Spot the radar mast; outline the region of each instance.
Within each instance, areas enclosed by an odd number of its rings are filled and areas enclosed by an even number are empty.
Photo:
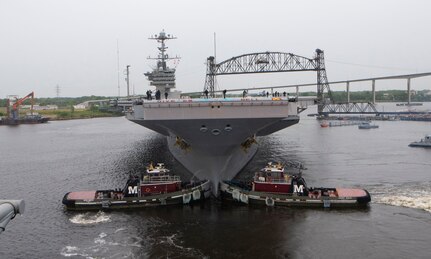
[[[170,58],[166,52],[168,48],[165,43],[166,40],[177,39],[173,35],[167,34],[163,31],[158,34],[156,34],[150,37],[149,39],[157,41],[161,45],[158,47],[159,53],[156,58],[148,57],[148,59],[152,59],[157,60],[157,67],[153,69],[153,71],[145,73],[144,74],[150,82],[150,86],[151,85],[156,87],[156,91],[159,90],[162,96],[166,93],[170,93],[172,88],[175,88],[175,68],[169,68],[166,64],[168,60],[177,59],[181,58],[177,56]]]

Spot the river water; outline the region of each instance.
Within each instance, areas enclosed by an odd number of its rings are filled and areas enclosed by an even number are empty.
[[[17,216],[0,236],[0,258],[254,258],[431,258],[431,149],[411,148],[407,145],[431,132],[431,122],[393,121],[378,121],[379,129],[360,130],[355,126],[321,128],[318,121],[303,114],[299,124],[258,140],[260,148],[255,157],[237,177],[245,180],[269,161],[301,160],[308,169],[302,173],[309,186],[340,187],[356,187],[368,189],[373,197],[368,209],[354,210],[273,208],[238,206],[213,200],[198,205],[151,208],[134,211],[100,212],[66,212],[60,202],[65,192],[72,191],[123,187],[130,173],[142,171],[149,161],[162,161],[185,180],[192,175],[174,159],[167,150],[165,138],[121,117],[66,121],[55,121],[42,125],[0,126],[0,199],[24,199],[26,203],[26,214]]]

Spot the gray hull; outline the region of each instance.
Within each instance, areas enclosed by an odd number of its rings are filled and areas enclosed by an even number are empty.
[[[412,142],[412,143],[408,145],[411,147],[418,147],[431,148],[431,143],[419,142]]]
[[[211,189],[215,195],[218,195],[218,183],[222,180],[231,179],[250,161],[257,151],[258,145],[254,144],[246,150],[238,146],[234,146],[227,150],[224,148],[227,152],[223,154],[216,152],[211,152],[211,150],[199,149],[182,150],[176,143],[176,137],[168,137],[168,146],[170,151],[176,159],[199,179],[208,179],[211,181],[212,185]],[[212,149],[209,145],[206,149]]]
[[[254,101],[217,101],[211,102],[207,100],[202,102],[196,101],[190,102],[149,102],[133,106],[133,110],[127,114],[127,119],[166,136],[169,149],[175,158],[199,179],[211,179],[213,194],[218,195],[218,183],[223,180],[230,180],[252,159],[258,148],[255,136],[264,136],[298,123],[299,119],[296,112],[296,103],[287,101],[258,100]]]

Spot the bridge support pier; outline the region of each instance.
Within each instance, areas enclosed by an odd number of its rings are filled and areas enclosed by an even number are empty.
[[[375,80],[372,80],[372,102],[374,105],[376,101],[375,88]]]
[[[410,84],[411,78],[407,78],[407,84],[408,100],[408,105],[410,105],[411,99],[411,86]]]
[[[350,82],[346,82],[346,86],[347,96],[347,103],[350,103],[350,93],[349,86]]]

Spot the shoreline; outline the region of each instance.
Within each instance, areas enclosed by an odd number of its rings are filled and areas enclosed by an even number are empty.
[[[113,117],[120,117],[125,115],[120,112],[113,112],[94,110],[79,110],[61,109],[56,110],[48,110],[34,111],[33,114],[42,116],[49,119],[49,121],[73,120],[78,119],[90,119],[94,118]],[[20,118],[22,118],[30,113],[26,111],[20,113]],[[6,112],[1,112],[0,109],[1,115],[0,113],[0,118],[6,118]]]

